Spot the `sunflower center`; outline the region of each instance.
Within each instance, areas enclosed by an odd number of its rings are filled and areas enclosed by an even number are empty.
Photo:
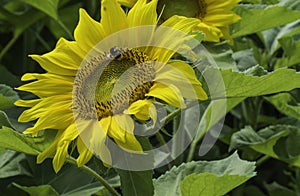
[[[199,8],[198,15],[197,17],[201,19],[203,19],[205,17],[206,13],[207,5],[205,1],[206,0],[198,0],[198,4]]]
[[[86,97],[78,97],[78,101],[75,103],[76,109],[82,113],[87,112],[81,115],[86,117],[84,118],[89,118],[87,114],[90,114],[91,105],[95,106],[92,110],[96,111],[98,121],[104,117],[110,116],[121,113],[128,108],[130,104],[138,100],[145,99],[145,94],[148,93],[153,84],[153,80],[155,77],[155,73],[153,63],[149,61],[149,57],[138,49],[122,49],[115,47],[110,49],[110,51],[98,57],[93,58],[88,62],[86,67],[91,70],[87,74],[83,71],[82,76],[78,78],[80,84],[76,84],[82,88],[81,93]],[[91,84],[96,85],[96,87],[91,88]],[[79,78],[83,78],[81,83]],[[89,93],[87,90],[92,89]],[[102,65],[106,64],[106,66]]]

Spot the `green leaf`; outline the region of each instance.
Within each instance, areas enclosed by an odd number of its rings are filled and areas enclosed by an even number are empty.
[[[8,127],[14,129],[5,112],[4,112],[0,110],[0,128],[3,126]]]
[[[297,41],[292,38],[294,37],[284,37],[280,39],[279,38],[279,43],[280,43],[284,51],[284,57],[277,60],[276,65],[275,63],[275,68],[288,67],[295,65],[300,63],[300,58],[298,52],[300,49],[300,41]]]
[[[200,195],[201,191],[204,191],[206,187],[200,185],[207,176],[208,180],[213,179],[213,180],[209,186],[216,187],[221,184],[212,184],[216,182],[223,184],[223,183],[228,183],[222,180],[227,180],[227,176],[233,179],[239,178],[240,183],[233,182],[233,183],[228,185],[227,190],[230,189],[230,190],[241,184],[256,174],[254,171],[255,167],[254,162],[243,161],[239,158],[237,152],[232,155],[224,159],[215,161],[195,161],[184,163],[178,167],[174,167],[169,171],[165,174],[154,180],[155,191],[154,195],[161,196],[159,195],[173,196],[180,195],[180,188],[183,195],[188,193],[182,191],[198,191],[196,195]],[[201,183],[190,187],[188,183],[192,178],[196,178],[196,182]],[[194,186],[198,186],[199,190],[194,190]],[[211,192],[206,195],[213,195],[213,192]],[[181,181],[182,183],[180,187]],[[184,180],[187,179],[187,181]]]
[[[210,103],[207,109],[204,114],[203,114],[198,128],[196,137],[192,143],[197,144],[202,137],[206,134],[206,132],[224,117],[228,111],[229,111],[241,102],[248,97],[252,97],[264,95],[292,90],[296,88],[300,88],[300,74],[294,70],[290,69],[279,69],[266,75],[260,76],[262,77],[247,75],[250,73],[257,73],[260,75],[264,72],[257,66],[256,71],[251,69],[247,70],[243,73],[239,72],[234,72],[230,70],[218,70],[213,68],[207,69],[204,73],[204,78],[209,79],[210,85],[210,91],[211,97],[217,99]],[[227,99],[219,99],[226,95]],[[219,88],[222,86],[222,82],[224,83],[224,88]],[[219,81],[221,76],[223,81]]]
[[[257,132],[255,132],[252,128],[248,126],[240,131],[233,134],[231,140],[230,149],[234,149],[244,147],[249,147],[256,151],[269,156],[286,162],[296,166],[300,167],[300,146],[299,142],[300,136],[300,131],[299,127],[292,126],[286,125],[273,125],[275,126],[270,126]]]
[[[299,21],[297,21],[286,25],[282,27],[273,28],[265,31],[261,32],[264,39],[265,45],[271,55],[273,55],[281,46],[279,42],[278,41],[279,39],[287,37],[291,37],[295,35],[300,33]]]
[[[42,0],[44,1],[36,0],[20,0],[23,2],[30,5],[43,12],[51,17],[56,20],[58,19],[57,11],[59,0]]]
[[[141,195],[146,196],[152,196],[153,194],[153,185],[152,178],[153,172],[152,170],[144,171],[129,171],[118,169],[117,170],[119,176],[120,174],[122,195],[127,196],[137,196]]]
[[[21,153],[18,153],[14,151],[8,150],[4,150],[0,155],[0,161],[1,159],[0,166],[0,179],[22,175],[25,176],[32,176],[32,174],[28,168],[28,163],[26,159],[26,155]]]
[[[11,129],[7,127],[2,127],[2,129],[0,129],[0,139],[1,143],[0,144],[0,148],[4,148],[14,150],[20,152],[26,153],[27,154],[36,155],[38,154],[48,147],[52,142],[56,134],[56,131],[53,131],[49,130],[45,131],[44,135],[39,137],[32,137],[22,134]]]
[[[105,196],[109,195],[109,193],[107,189],[105,189],[102,185],[101,187],[97,187],[88,189],[80,190],[81,191],[76,191],[60,195],[63,196],[84,196],[82,195],[87,196],[96,196],[94,195],[101,196]]]
[[[300,12],[296,11],[284,6],[280,6],[276,5],[275,6],[249,5],[239,5],[235,10],[236,13],[241,16],[242,19],[237,23],[233,25],[232,37],[237,37],[254,33],[275,27],[289,23],[299,19],[300,17]]]
[[[219,176],[215,174],[205,173],[201,173],[203,174],[192,174],[184,178],[180,185],[182,196],[201,195],[205,195],[222,196],[224,195],[236,187],[245,182],[250,178],[246,176],[236,175],[231,175],[225,174],[221,176]]]
[[[277,141],[280,138],[288,135],[288,131],[280,131],[276,133],[272,133],[271,129],[266,129],[270,132],[268,132],[265,130],[261,132],[255,132],[250,126],[246,126],[246,127],[237,132],[232,135],[229,150],[235,149],[251,145],[262,144],[263,144],[267,143],[272,145],[273,146]]]
[[[59,194],[49,185],[44,185],[28,187],[19,185],[15,183],[13,183],[14,186],[24,191],[30,195],[33,196],[45,195],[50,196],[58,196]]]
[[[237,70],[236,64],[233,58],[232,57],[233,52],[229,45],[225,42],[216,43],[212,43],[206,42],[208,43],[203,43],[205,47],[205,49],[207,49],[209,53],[213,58],[218,67],[222,69],[230,69]]]
[[[283,113],[287,115],[295,118],[299,120],[300,120],[300,105],[297,105],[297,103],[292,97],[289,93],[282,93],[269,97],[265,97],[266,100],[273,104],[276,108],[278,110]],[[292,104],[294,105],[291,105]]]
[[[2,84],[0,84],[0,110],[2,110],[10,108],[14,106],[14,102],[19,99],[19,97],[17,93],[10,87]]]
[[[253,55],[253,51],[251,49],[247,49],[247,50],[238,51],[233,54],[233,57],[236,62],[237,62],[237,66],[239,70],[244,71],[247,69],[252,67],[258,64],[256,60]]]
[[[279,69],[260,77],[248,75],[245,73],[234,72],[230,70],[221,70],[222,77],[225,87],[225,93],[219,88],[215,91],[211,91],[211,97],[219,97],[219,95],[226,95],[227,98],[233,98],[252,97],[276,93],[284,91],[288,91],[292,90],[296,88],[300,88],[300,74],[295,71],[296,70],[290,69],[286,69],[282,68],[284,69]],[[216,74],[219,74],[217,70],[212,69],[208,69],[205,73],[205,78],[216,78]],[[217,86],[220,81],[215,81],[217,82],[210,84],[213,86]]]

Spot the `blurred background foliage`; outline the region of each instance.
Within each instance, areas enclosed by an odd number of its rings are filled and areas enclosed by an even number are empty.
[[[204,44],[223,71],[223,76],[238,77],[239,75],[227,70],[231,69],[244,75],[242,81],[250,82],[250,76],[262,76],[281,68],[289,68],[299,73],[297,77],[293,71],[285,74],[281,71],[269,84],[262,81],[255,80],[258,89],[266,93],[254,92],[240,100],[228,100],[228,109],[223,129],[218,141],[206,155],[201,157],[197,155],[199,145],[195,142],[196,147],[193,152],[185,152],[179,159],[174,161],[171,165],[178,165],[191,154],[194,160],[214,160],[226,157],[237,149],[242,159],[256,162],[257,170],[257,176],[230,192],[229,195],[258,195],[280,195],[293,196],[300,195],[300,104],[300,86],[299,79],[300,57],[300,2],[292,0],[244,0],[233,10],[242,17],[241,21],[231,26],[234,45],[230,46],[225,42]],[[90,16],[96,20],[100,20],[100,2],[96,0],[47,0],[43,1],[31,0],[0,0],[0,101],[6,99],[4,104],[0,106],[1,134],[9,135],[3,127],[9,127],[21,132],[31,124],[18,124],[17,119],[22,109],[14,107],[12,102],[20,98],[26,99],[34,95],[26,93],[13,91],[12,88],[22,85],[21,76],[27,72],[43,72],[42,68],[29,58],[28,54],[43,54],[52,50],[60,36],[73,41],[73,32],[78,21],[79,8],[85,8]],[[39,165],[35,163],[35,151],[26,154],[0,148],[0,195],[79,195],[106,195],[107,191],[97,183],[94,178],[71,164],[66,164],[60,173],[54,174],[50,159]],[[89,166],[107,178],[113,187],[120,187],[120,181],[115,172],[111,170],[107,171],[92,160]],[[164,167],[156,169],[154,177],[158,177],[168,169]],[[7,145],[18,142],[15,138],[7,141]],[[284,88],[295,83],[292,92]],[[48,142],[53,138],[55,131],[46,137]],[[26,141],[23,147],[30,146],[30,142]],[[21,143],[25,141],[18,135]],[[203,111],[209,106],[204,104]],[[215,137],[212,132],[208,137]],[[44,138],[39,138],[40,144]],[[0,139],[1,147],[4,141]]]

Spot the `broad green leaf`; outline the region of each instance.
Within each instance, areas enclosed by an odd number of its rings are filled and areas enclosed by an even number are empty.
[[[0,110],[2,110],[10,108],[14,106],[14,102],[19,99],[18,95],[11,87],[1,84],[0,85]]]
[[[180,195],[180,189],[185,190],[190,190],[188,184],[182,180],[187,179],[192,175],[192,179],[195,175],[197,179],[200,175],[200,177],[211,176],[222,178],[222,176],[239,176],[240,184],[246,180],[252,177],[257,173],[254,172],[255,166],[254,162],[250,162],[242,160],[239,158],[237,153],[236,153],[224,159],[215,161],[195,161],[184,163],[178,167],[174,166],[171,170],[166,172],[165,174],[154,180],[155,194],[153,194],[159,196],[163,195],[168,196],[173,196]],[[231,188],[232,189],[237,186],[234,182]],[[211,184],[211,186],[218,186],[218,184]],[[220,182],[225,183],[222,179]],[[184,183],[180,186],[181,182]],[[203,190],[202,188],[197,191]],[[212,193],[207,195],[213,195]],[[216,182],[215,180],[211,183]]]
[[[144,171],[129,171],[118,169],[117,170],[121,180],[121,185],[122,195],[127,196],[140,196],[138,195],[152,196],[153,194],[153,185],[152,178],[153,172],[152,170]]]
[[[266,75],[260,76],[262,77],[247,75],[250,73],[257,73],[260,75],[263,73],[258,66],[257,71],[253,70],[246,70],[244,73],[234,72],[230,70],[224,70],[208,69],[203,73],[204,77],[210,79],[211,83],[210,86],[211,86],[210,90],[212,90],[211,95],[212,98],[219,98],[211,102],[201,119],[197,132],[197,134],[193,142],[195,144],[199,142],[199,141],[211,127],[215,125],[229,111],[241,102],[248,97],[252,97],[264,95],[292,90],[296,88],[300,88],[300,74],[294,70],[290,69],[279,69]],[[227,100],[218,99],[224,95],[226,94]],[[225,93],[223,89],[219,87],[222,86],[222,82],[225,87]],[[223,81],[218,81],[220,80],[220,73]]]
[[[26,155],[22,153],[19,153],[14,151],[8,150],[4,150],[0,155],[0,179],[22,175],[25,176],[32,176],[32,172],[31,174],[29,167],[28,169],[28,163],[26,159]]]
[[[0,148],[4,148],[14,150],[20,152],[26,153],[27,154],[36,155],[43,151],[47,146],[51,144],[56,134],[56,131],[49,130],[45,131],[44,135],[39,137],[31,137],[15,131],[7,127],[2,127],[2,129],[0,129],[0,139],[1,143],[0,144]]]
[[[246,127],[240,131],[233,134],[231,140],[230,149],[234,149],[244,147],[249,147],[256,151],[269,156],[286,162],[299,167],[300,165],[300,146],[299,142],[300,136],[300,131],[299,127],[292,126],[286,125],[273,125],[275,126],[270,126],[257,132],[256,132],[250,127]]]
[[[49,185],[31,186],[33,187],[22,186],[18,184],[14,183],[13,184],[14,186],[24,191],[30,195],[33,196],[45,195],[50,196],[58,196],[59,194]]]
[[[192,174],[184,178],[180,185],[182,196],[201,195],[218,196],[222,196],[224,195],[236,187],[242,184],[247,181],[249,177],[241,175],[231,175],[227,174],[220,176],[219,176],[215,174],[207,173],[204,173],[200,174]]]
[[[5,112],[4,112],[0,110],[0,128],[3,126],[8,127],[13,129],[13,127],[8,118]]]
[[[236,13],[241,16],[242,19],[237,23],[233,25],[232,37],[237,37],[254,33],[275,27],[289,23],[299,19],[300,17],[300,12],[296,11],[284,6],[279,6],[275,5],[270,6],[254,5],[239,5],[235,10]]]
[[[42,0],[44,1],[36,0],[20,0],[23,2],[30,5],[43,12],[51,17],[56,20],[58,19],[57,11],[59,0]]]
[[[296,88],[300,88],[300,74],[295,71],[296,70],[290,69],[279,69],[265,75],[260,77],[247,75],[244,73],[232,72],[231,70],[227,70],[221,71],[223,80],[225,85],[226,93],[226,97],[229,98],[248,97],[252,97],[276,93],[284,91],[288,91],[292,90]],[[215,97],[219,92],[215,92],[216,93]]]
[[[282,93],[269,97],[265,97],[265,99],[271,103],[281,112],[287,115],[295,118],[299,120],[300,120],[300,107],[299,103],[297,106],[297,102],[292,98],[291,94],[287,93]],[[294,105],[290,105],[294,103]]]

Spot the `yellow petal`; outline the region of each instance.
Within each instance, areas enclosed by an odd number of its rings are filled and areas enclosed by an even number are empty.
[[[94,154],[100,158],[106,165],[110,165],[112,163],[110,153],[105,143],[107,136],[107,130],[110,126],[111,117],[105,117],[100,120],[100,122],[97,120],[90,120],[78,119],[76,120],[76,124],[79,134],[80,140],[85,144],[83,144],[85,149],[89,151],[91,152],[86,155],[91,156]],[[90,157],[87,157],[86,160]],[[79,147],[78,150],[80,150]]]
[[[42,152],[37,156],[37,163],[39,164],[43,162],[46,158],[50,158],[54,157],[56,150],[57,145],[60,140],[61,137],[63,133],[63,130],[59,130],[61,131],[58,131],[54,140],[51,144],[50,146],[49,146]]]
[[[46,54],[39,56],[41,55],[30,55],[30,57],[36,61],[46,70],[51,73],[57,74],[60,75],[68,75],[72,76],[76,75],[78,68],[79,67],[82,60],[82,58],[77,54],[80,53],[80,49],[72,49],[72,47],[74,48],[76,44],[71,42],[66,41],[65,39],[61,38],[57,43],[56,48],[52,51]],[[73,51],[77,51],[77,53],[75,52]]]
[[[157,28],[153,37],[155,37],[154,43],[150,44],[158,47],[149,47],[147,52],[152,59],[156,59],[158,62],[162,62],[165,63],[178,51],[183,47],[184,43],[188,38],[191,39],[192,37],[191,36],[187,37],[186,33],[190,32],[192,28],[200,22],[198,19],[192,18],[188,18],[181,16],[173,16],[163,23],[162,26]]]
[[[173,67],[176,68],[176,71],[174,69],[170,70],[170,69],[166,70],[162,70],[159,72],[163,74],[159,76],[162,80],[163,81],[167,81],[167,80],[170,76],[172,81],[168,81],[175,85],[179,88],[184,98],[189,98],[203,100],[207,100],[208,98],[206,92],[203,90],[202,85],[198,79],[197,79],[194,71],[191,66],[181,61],[174,61],[169,64]],[[181,75],[182,73],[184,77],[179,78],[174,76],[176,75],[179,76]],[[175,71],[173,74],[176,74],[175,75],[171,75],[173,71]],[[185,81],[189,83],[186,85]],[[164,76],[166,80],[163,80]],[[178,72],[179,70],[180,74]]]
[[[143,25],[156,25],[157,21],[157,15],[156,11],[157,1],[159,0],[152,0],[151,2],[147,3],[147,0],[139,0],[129,12],[127,17],[128,19],[129,27],[133,27]]]
[[[108,135],[112,138],[116,140],[122,141],[124,143],[126,142],[125,137],[125,131],[119,127],[118,123],[117,123],[115,118],[114,115],[111,119],[110,129],[109,127],[108,131]]]
[[[155,82],[153,86],[151,88],[149,92],[145,95],[157,98],[162,100],[166,102],[166,103],[178,108],[185,108],[186,106],[183,99],[182,95],[178,89],[178,88],[171,84],[167,86],[168,85],[162,84],[164,83]]]
[[[124,111],[128,114],[130,114],[134,115],[137,119],[144,121],[148,120],[151,118],[155,123],[156,121],[157,116],[156,111],[156,109],[152,102],[148,100],[139,100],[133,103],[129,106],[128,110]]]
[[[182,96],[186,98],[198,99],[202,100],[206,100],[207,98],[206,94],[203,89],[202,90],[201,84],[196,78],[195,74],[191,67],[187,64],[181,61],[176,61],[171,64],[157,68],[154,68],[157,70],[155,79],[153,79],[157,82],[163,83],[165,85],[172,85],[176,87],[180,90]],[[156,64],[155,67],[157,66]]]
[[[203,22],[200,22],[196,27],[195,25],[194,30],[200,31],[204,33],[205,35],[205,36],[204,40],[206,41],[215,42],[219,42],[221,37],[223,37],[223,35],[220,29],[216,27],[208,25]]]
[[[36,105],[42,101],[41,99],[34,99],[32,100],[18,100],[14,103],[16,106],[23,107],[32,107]]]
[[[47,79],[42,79],[24,85],[14,89],[18,90],[25,91],[33,93],[41,98],[44,97],[46,97],[60,95],[68,93],[68,92],[71,93],[73,88],[73,82],[69,82],[67,78],[65,81],[61,80]]]
[[[105,30],[106,35],[109,35],[126,28],[128,27],[128,23],[127,20],[126,15],[121,7],[116,1],[117,0],[104,0],[102,1],[101,12],[101,24],[103,25],[103,29]]]
[[[61,76],[59,75],[48,73],[43,74],[31,73],[27,73],[23,75],[21,79],[22,81],[37,80],[45,80],[45,79],[47,80],[62,81],[69,83],[71,83],[71,85],[74,81],[74,77]]]
[[[141,145],[138,141],[134,135],[128,132],[126,132],[126,142],[124,143],[118,140],[115,140],[117,144],[125,150],[131,152],[135,153],[139,153],[143,152],[143,149]]]
[[[71,124],[66,130],[64,130],[62,135],[58,142],[56,151],[55,155],[53,159],[53,166],[56,173],[60,170],[66,160],[66,156],[67,158],[69,144],[77,137],[78,137],[78,132],[75,124]]]
[[[51,97],[47,98],[39,99],[39,101],[33,99],[33,103],[37,103],[29,109],[24,111],[21,115],[20,115],[18,120],[22,122],[28,122],[36,119],[40,117],[40,116],[44,116],[48,112],[53,112],[57,111],[57,114],[63,110],[66,110],[62,112],[65,113],[72,113],[71,108],[72,102],[71,104],[71,99],[66,96],[62,95],[63,96]],[[24,104],[24,101],[19,101],[18,100],[17,104]],[[29,103],[33,104],[29,101],[28,99]]]
[[[77,140],[77,149],[79,153],[79,155],[77,159],[76,160],[78,166],[80,167],[87,163],[91,158],[92,158],[93,154],[85,145],[81,139],[80,136]]]
[[[90,52],[88,51],[92,48],[100,41],[105,37],[105,33],[102,25],[91,18],[84,9],[80,9],[79,16],[79,21],[77,26],[74,32],[75,39],[78,44],[85,52]]]
[[[227,26],[240,20],[240,17],[238,15],[232,14],[219,14],[217,15],[210,15],[206,16],[204,20],[202,20],[206,23],[208,23],[212,24],[217,27],[220,26]]]
[[[112,137],[117,144],[125,150],[129,151],[140,152],[142,151],[142,148],[140,144],[136,139],[133,133],[134,126],[133,121],[129,115],[125,114],[120,114],[122,115],[116,115],[112,116],[112,120],[111,125],[109,132],[110,137]]]

